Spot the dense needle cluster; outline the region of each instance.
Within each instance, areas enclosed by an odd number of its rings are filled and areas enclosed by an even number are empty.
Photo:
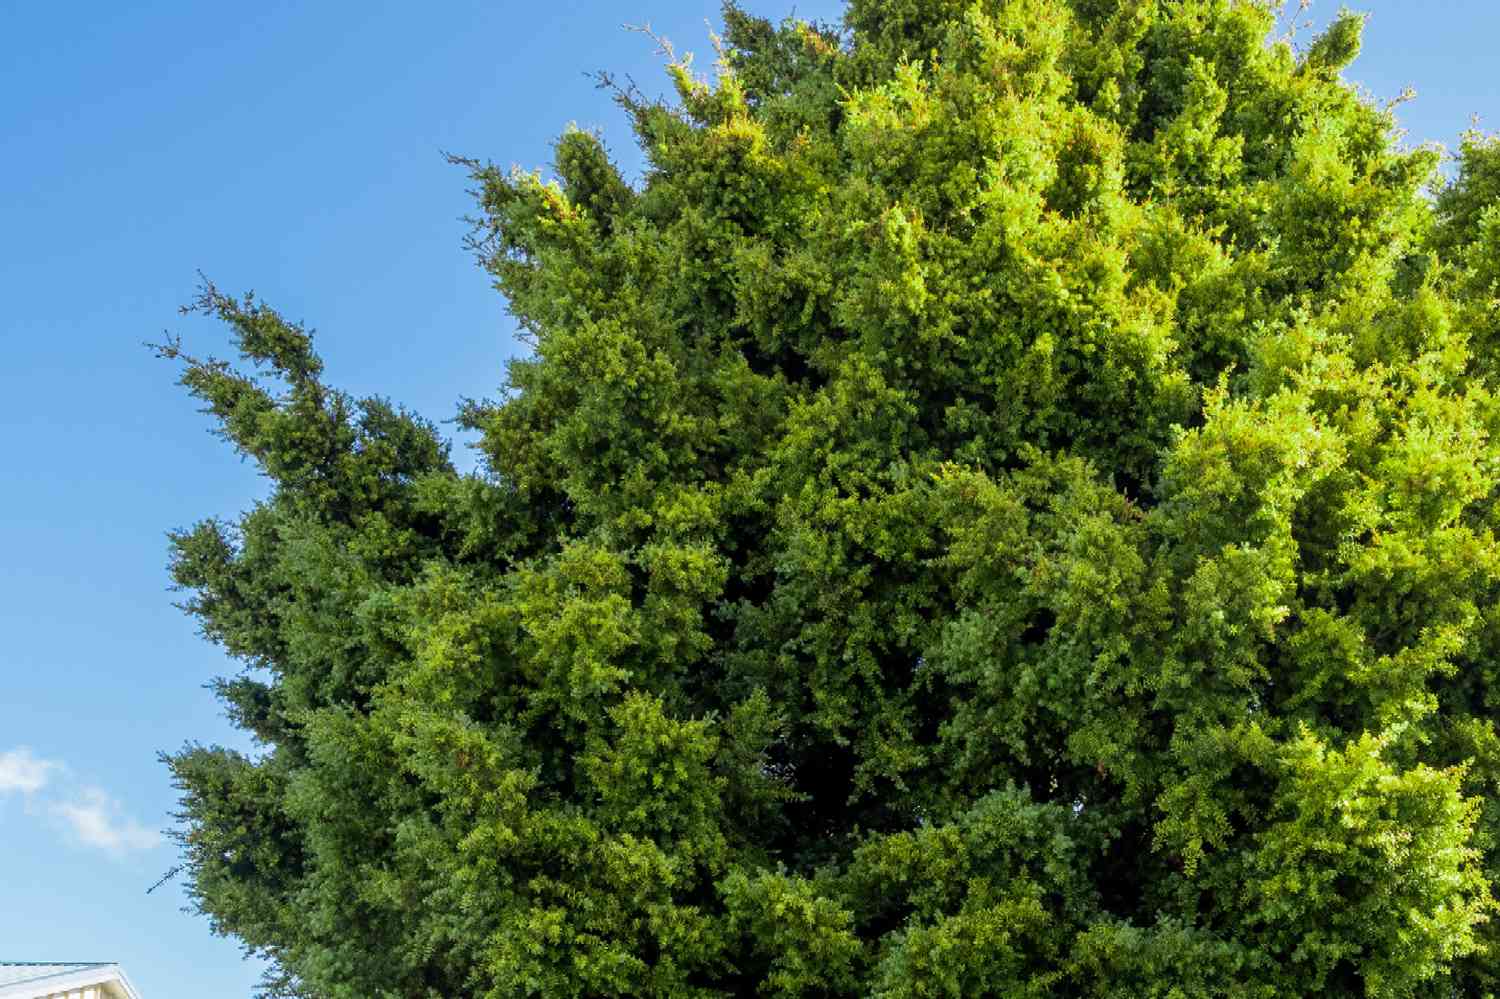
[[[272,960],[271,992],[312,997],[1085,997],[1486,996],[1498,986],[1493,884],[1500,875],[1500,399],[1500,144],[1472,136],[1449,183],[1434,151],[1402,149],[1390,115],[1339,81],[1361,35],[1353,14],[1301,47],[1277,36],[1277,9],[1253,0],[851,0],[843,27],[768,22],[728,6],[717,74],[707,81],[674,59],[669,103],[620,92],[648,166],[627,184],[593,136],[572,130],[557,142],[553,178],[470,163],[481,208],[474,244],[530,339],[497,400],[464,405],[484,469],[458,475],[434,427],[379,399],[356,400],[326,384],[307,332],[263,304],[206,290],[199,306],[225,320],[247,367],[184,358],[183,381],[275,488],[237,522],[208,521],[174,536],[174,572],[206,634],[247,665],[217,689],[261,754],[191,746],[168,758],[183,795],[182,841],[195,900],[217,927]]]

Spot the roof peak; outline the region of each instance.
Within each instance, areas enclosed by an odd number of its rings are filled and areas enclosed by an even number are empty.
[[[69,991],[75,985],[84,986],[98,984],[118,983],[126,996],[138,997],[138,993],[126,982],[124,972],[117,962],[66,962],[0,961],[0,996],[4,999],[24,999],[38,995]]]

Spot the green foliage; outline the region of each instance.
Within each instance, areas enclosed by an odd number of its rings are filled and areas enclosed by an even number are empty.
[[[484,468],[460,476],[433,426],[379,399],[355,400],[327,386],[308,333],[263,304],[206,290],[197,306],[227,322],[247,371],[165,347],[232,447],[257,462],[275,489],[235,523],[208,521],[173,536],[173,571],[205,633],[246,664],[216,688],[257,753],[190,746],[167,759],[184,796],[181,835],[195,901],[216,927],[274,962],[268,992],[305,996],[1088,997],[1485,996],[1497,990],[1492,886],[1500,875],[1500,502],[1500,411],[1492,387],[1500,341],[1500,145],[1470,136],[1452,183],[1436,181],[1437,154],[1397,146],[1393,120],[1338,79],[1359,50],[1361,18],[1344,14],[1299,57],[1274,32],[1277,8],[1244,0],[851,0],[844,27],[769,22],[730,6],[715,81],[673,62],[674,102],[618,94],[649,163],[639,184],[626,184],[594,136],[571,130],[556,145],[555,180],[469,161],[482,211],[473,242],[535,348],[511,366],[500,400],[464,404]]]

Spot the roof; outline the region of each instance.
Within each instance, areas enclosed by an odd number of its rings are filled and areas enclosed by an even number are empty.
[[[104,986],[108,996],[118,996],[122,999],[140,999],[140,995],[131,984],[118,964],[111,962],[22,962],[0,961],[0,999],[29,999],[92,986]]]

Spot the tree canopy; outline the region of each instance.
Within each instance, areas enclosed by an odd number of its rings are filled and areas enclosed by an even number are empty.
[[[770,21],[728,5],[711,79],[672,57],[668,101],[617,88],[647,166],[628,181],[592,133],[566,131],[546,176],[465,160],[479,199],[473,246],[528,338],[492,400],[461,404],[483,466],[460,475],[434,425],[380,398],[356,399],[328,384],[308,332],[262,302],[206,288],[196,306],[228,324],[239,364],[164,349],[234,449],[258,462],[274,489],[237,521],[210,520],[173,535],[173,572],[205,634],[245,664],[216,691],[259,752],[190,745],[166,758],[183,795],[180,835],[194,900],[216,927],[272,961],[271,993],[315,997],[1076,997],[1487,996],[1497,988],[1493,884],[1500,875],[1500,399],[1500,143],[1473,134],[1447,181],[1436,150],[1404,147],[1391,113],[1340,80],[1360,46],[1361,18],[1347,13],[1305,45],[1278,35],[1277,6],[1250,0],[850,0],[842,26]]]

